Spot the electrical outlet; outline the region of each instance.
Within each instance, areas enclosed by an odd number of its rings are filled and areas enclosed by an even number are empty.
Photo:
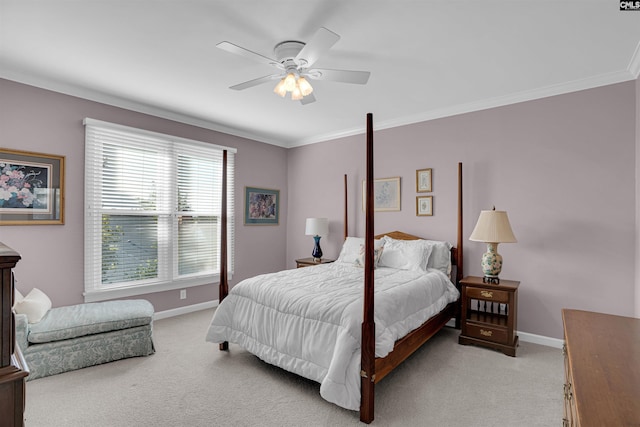
[[[186,289],[182,289],[181,291],[180,289],[180,299],[186,299],[186,295],[187,293]]]

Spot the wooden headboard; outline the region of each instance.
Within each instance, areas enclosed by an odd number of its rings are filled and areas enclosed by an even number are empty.
[[[374,236],[375,239],[380,239],[385,236],[385,235],[397,240],[417,240],[422,239],[422,238],[415,236],[399,231],[392,231],[394,232],[389,232]]]

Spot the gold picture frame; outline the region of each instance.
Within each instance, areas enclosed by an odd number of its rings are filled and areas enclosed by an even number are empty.
[[[64,179],[65,157],[56,155],[0,148],[0,174],[3,178],[0,182],[0,193],[4,196],[0,198],[0,225],[64,225]]]
[[[400,177],[393,177],[389,178],[374,179],[374,211],[378,212],[391,211],[401,211],[401,196]],[[366,180],[363,180],[362,185],[362,206],[364,212],[366,203]]]
[[[433,196],[416,196],[416,216],[433,216]]]
[[[425,168],[427,169],[416,170],[416,192],[420,193],[423,192],[432,192],[432,168]]]

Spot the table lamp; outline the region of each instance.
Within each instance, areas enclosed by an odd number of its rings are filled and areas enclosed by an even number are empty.
[[[471,235],[469,240],[487,243],[487,252],[483,253],[481,265],[484,275],[483,282],[500,284],[499,277],[502,267],[502,257],[497,251],[498,243],[513,243],[517,242],[510,225],[506,211],[496,211],[494,206],[493,210],[483,210]]]
[[[306,218],[306,230],[305,234],[313,236],[315,243],[313,251],[312,256],[315,262],[320,262],[323,254],[320,245],[320,237],[328,235],[328,218]]]

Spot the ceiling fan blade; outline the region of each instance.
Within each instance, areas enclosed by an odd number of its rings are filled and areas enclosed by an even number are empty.
[[[242,90],[262,84],[279,78],[282,76],[279,74],[275,74],[273,75],[265,76],[235,85],[230,87],[230,89],[238,90]]]
[[[324,69],[313,69],[311,70],[305,70],[304,75],[306,75],[312,79],[317,80],[323,80],[357,84],[366,84],[371,73],[367,71],[338,70]]]
[[[255,61],[274,66],[281,68],[280,64],[275,60],[254,52],[241,47],[226,41],[224,41],[217,44],[216,47],[231,53],[245,57]]]
[[[304,59],[307,63],[304,67],[309,67],[318,60],[321,55],[328,50],[340,39],[339,35],[323,27],[321,27],[314,35],[308,43],[306,43],[302,50],[298,54],[295,59],[297,60]]]
[[[316,99],[312,92],[311,94],[308,95],[304,97],[300,100],[300,102],[302,105],[306,105],[315,102],[316,100]]]

